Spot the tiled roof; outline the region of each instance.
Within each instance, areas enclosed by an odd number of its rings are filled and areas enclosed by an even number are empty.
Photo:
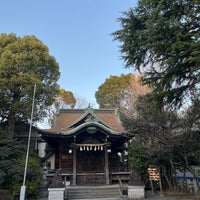
[[[83,119],[82,123],[86,123],[85,120],[85,116],[86,118],[89,114],[90,115],[96,119],[97,119],[99,124],[103,125],[107,128],[111,130],[111,132],[122,133],[126,133],[126,132],[121,123],[118,116],[115,111],[116,110],[106,109],[62,109],[61,111],[60,109],[60,114],[58,115],[54,125],[53,127],[54,128],[42,130],[45,132],[60,133],[67,133],[71,132],[75,128],[76,124],[81,122]],[[94,125],[94,120],[93,123]]]

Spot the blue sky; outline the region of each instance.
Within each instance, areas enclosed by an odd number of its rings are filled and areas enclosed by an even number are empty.
[[[73,92],[75,96],[78,96],[88,101],[93,105],[95,104],[95,93],[100,85],[111,75],[119,75],[123,73],[126,74],[132,72],[132,69],[126,70],[121,59],[118,44],[115,40],[115,42],[110,34],[121,28],[117,19],[122,16],[122,12],[127,11],[130,7],[134,8],[137,4],[137,0],[4,0],[0,0],[1,6],[0,18],[1,20],[0,33],[14,33],[18,36],[22,37],[25,35],[34,35],[44,43],[49,49],[51,55],[55,57],[60,67],[61,76],[58,83],[59,83],[60,87]]]

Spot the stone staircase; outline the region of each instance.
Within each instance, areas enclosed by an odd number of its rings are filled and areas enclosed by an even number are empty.
[[[104,186],[71,186],[66,188],[65,191],[65,195],[64,200],[72,200],[77,199],[82,200],[80,199],[87,200],[91,199],[111,200],[119,200],[123,199],[118,185],[108,185]]]

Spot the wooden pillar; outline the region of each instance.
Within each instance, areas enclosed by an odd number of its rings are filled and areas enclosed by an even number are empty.
[[[76,179],[77,173],[76,169],[77,165],[76,167],[77,163],[77,151],[76,147],[73,147],[73,180],[72,185],[76,185]]]
[[[106,184],[109,184],[110,183],[109,178],[109,169],[108,156],[107,146],[104,146],[105,156],[105,172]]]
[[[61,162],[62,156],[62,150],[63,152],[62,147],[62,143],[63,142],[59,141],[59,149],[58,162],[58,169],[62,168],[62,160]]]

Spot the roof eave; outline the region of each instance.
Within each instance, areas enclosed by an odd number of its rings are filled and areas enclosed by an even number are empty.
[[[116,131],[105,126],[104,125],[97,122],[85,122],[85,123],[78,126],[73,129],[66,131],[60,131],[56,132],[44,130],[40,130],[38,131],[42,134],[51,134],[52,136],[54,135],[59,136],[57,135],[64,136],[70,136],[74,135],[82,129],[86,127],[92,126],[96,126],[103,129],[104,130],[109,134],[112,136],[121,136],[125,134],[126,134],[126,132],[122,132]]]

